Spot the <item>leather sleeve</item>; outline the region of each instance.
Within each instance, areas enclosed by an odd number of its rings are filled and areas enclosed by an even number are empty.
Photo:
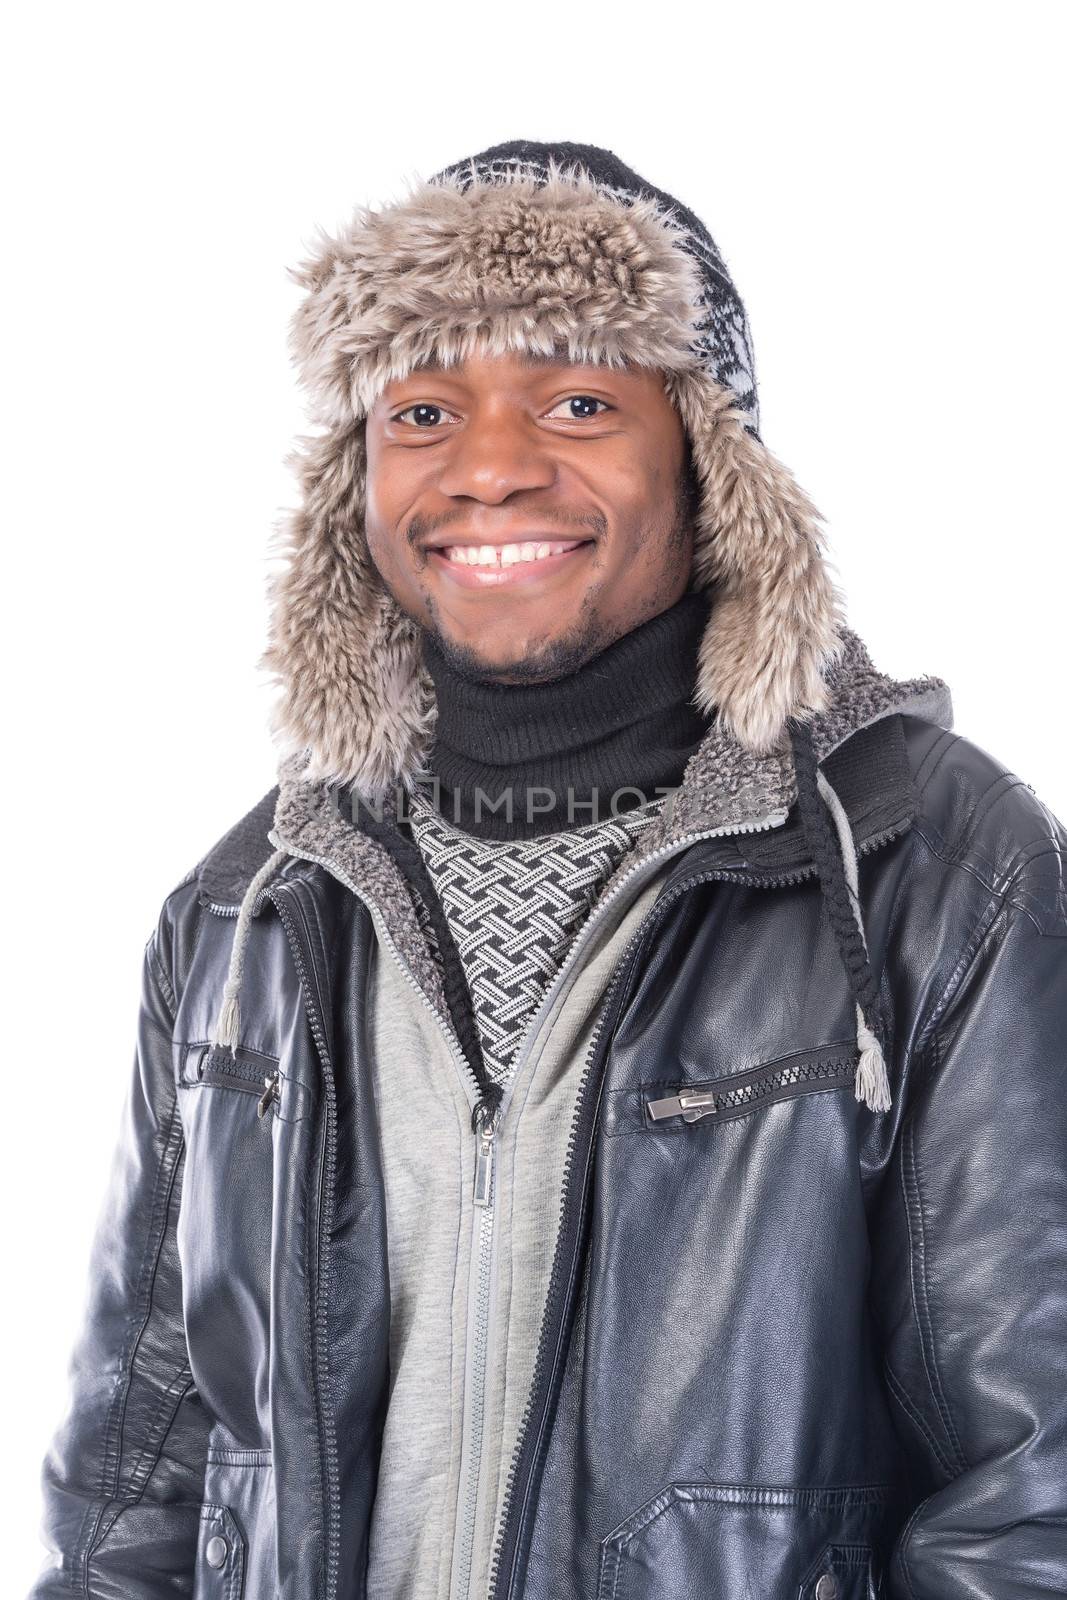
[[[51,1442],[40,1473],[43,1507],[40,1532],[48,1553],[29,1600],[56,1600],[71,1593],[139,1600],[191,1595],[209,1423],[192,1381],[184,1336],[181,1278],[175,1236],[183,1167],[183,1140],[171,1060],[176,991],[171,957],[177,940],[165,910],[144,951],[136,1043],[107,1190],[96,1224],[80,1330],[68,1365],[69,1406]]]
[[[968,891],[983,877],[989,892],[984,911],[945,965],[948,972],[917,1034],[906,1107],[872,1254],[874,1293],[886,1355],[885,1375],[908,1450],[918,1501],[895,1546],[886,1590],[893,1600],[1034,1600],[1067,1593],[1067,918],[1064,877],[1067,837],[1061,823],[1017,790],[1009,803],[1043,823],[1043,833],[1003,855],[1014,824],[1001,816],[990,822],[990,839],[975,841],[967,859]]]

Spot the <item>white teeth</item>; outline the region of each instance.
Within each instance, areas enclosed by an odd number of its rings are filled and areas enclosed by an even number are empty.
[[[580,541],[529,541],[499,546],[460,546],[444,547],[441,553],[448,559],[457,563],[475,566],[507,566],[522,562],[539,560],[574,548]]]

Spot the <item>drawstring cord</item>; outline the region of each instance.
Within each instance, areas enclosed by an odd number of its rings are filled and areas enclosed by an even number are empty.
[[[252,877],[243,896],[238,914],[220,1011],[211,1044],[220,1047],[235,1050],[238,1042],[240,1021],[239,994],[254,902],[259,892],[289,853],[283,849],[276,849]]]
[[[820,888],[854,998],[857,1023],[856,1040],[859,1053],[854,1094],[873,1111],[887,1111],[891,1105],[885,1054],[885,1032],[878,989],[870,964],[858,894],[858,858],[846,810],[816,761],[808,725],[792,723],[791,731],[801,822],[819,872]],[[834,823],[836,842],[828,826],[820,795]]]

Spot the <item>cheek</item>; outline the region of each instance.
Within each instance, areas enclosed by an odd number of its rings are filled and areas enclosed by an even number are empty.
[[[395,574],[402,567],[401,552],[398,547],[402,537],[396,532],[407,503],[401,478],[386,462],[376,462],[373,450],[369,449],[364,509],[364,526],[371,559],[384,575]]]
[[[595,465],[595,477],[590,477],[589,484],[605,506],[609,507],[618,526],[632,536],[634,529],[646,524],[661,508],[672,481],[672,464],[666,453],[662,456],[646,441],[626,436],[614,441],[618,447],[598,454]]]
[[[419,602],[422,593],[418,574],[414,567],[412,554],[401,536],[379,528],[374,532],[369,525],[367,531],[367,545],[371,561],[381,580],[405,609],[415,605]]]

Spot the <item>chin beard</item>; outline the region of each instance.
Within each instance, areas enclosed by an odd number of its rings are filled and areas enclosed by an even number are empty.
[[[581,619],[569,633],[550,640],[514,659],[491,663],[486,662],[475,646],[453,642],[435,627],[423,629],[431,635],[440,655],[457,674],[473,682],[505,684],[529,684],[553,681],[575,672],[612,642],[612,636],[600,624],[598,618]]]

